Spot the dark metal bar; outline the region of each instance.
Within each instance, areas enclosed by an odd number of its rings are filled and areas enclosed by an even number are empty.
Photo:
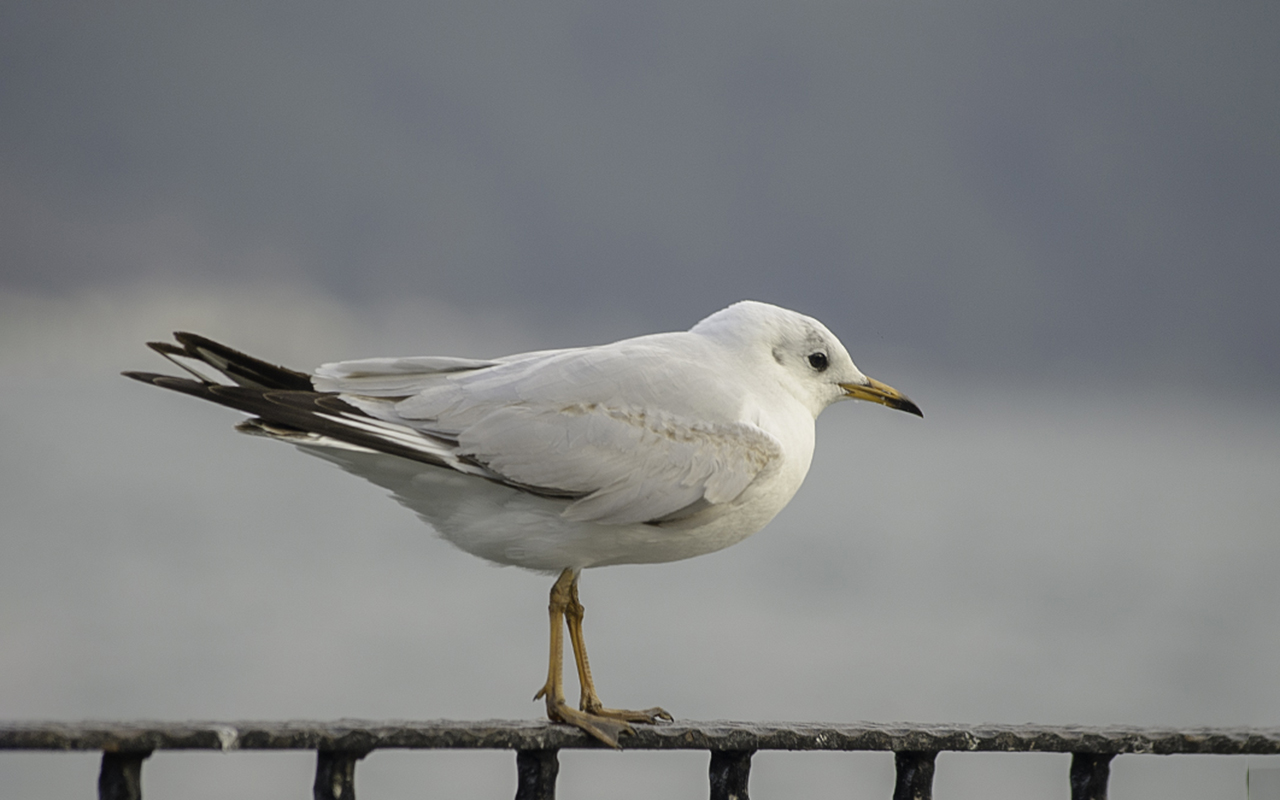
[[[369,751],[337,750],[317,750],[317,759],[316,775],[313,787],[313,800],[354,800],[355,796],[354,774],[357,761],[363,758]]]
[[[517,750],[517,787],[516,800],[554,800],[556,782],[559,766],[557,749]]]
[[[1076,752],[1073,756],[1070,772],[1071,800],[1106,800],[1110,763],[1115,754],[1086,753]]]
[[[895,751],[896,781],[892,800],[932,800],[932,784],[934,776],[937,751]]]
[[[710,800],[749,800],[748,787],[750,772],[750,760],[755,751],[749,750],[716,750],[711,752],[709,771],[710,789]]]
[[[1160,728],[1023,725],[920,725],[869,723],[826,724],[821,723],[681,722],[635,726],[635,734],[621,738],[622,749],[738,751],[764,750],[1013,752],[1280,755],[1280,728]],[[110,722],[0,722],[0,750],[86,750],[124,752],[160,750],[302,750],[367,751],[384,748],[413,749],[441,748],[535,750],[602,747],[598,741],[573,726],[533,720],[385,722],[341,719],[335,722],[192,722],[170,723]]]
[[[112,752],[107,750],[103,755],[98,782],[98,792],[99,800],[141,800],[141,773],[142,761],[150,755],[150,751]]]

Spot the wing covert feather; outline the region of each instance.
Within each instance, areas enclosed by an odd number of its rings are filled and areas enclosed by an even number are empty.
[[[781,458],[782,448],[776,438],[756,426],[741,422],[725,423],[690,422],[667,413],[606,407],[598,404],[581,404],[553,410],[517,405],[498,408],[459,433],[459,454],[472,458],[514,483],[587,495],[568,506],[566,518],[612,524],[629,524],[659,519],[703,500],[714,505],[732,501],[767,467]]]
[[[312,380],[315,390],[323,392],[336,392],[375,397],[382,396],[409,396],[438,385],[448,376],[490,368],[497,365],[497,361],[447,357],[423,357],[373,358],[324,364],[315,371]]]
[[[487,362],[444,358],[374,359],[326,365],[316,372],[317,389],[341,392],[347,401],[378,418],[457,441],[456,456],[486,469],[511,485],[533,491],[577,496],[564,513],[568,519],[614,524],[632,524],[680,516],[702,507],[733,501],[764,471],[783,459],[780,441],[758,426],[736,419],[737,398],[708,369],[717,362],[717,353],[699,338],[684,334],[655,334],[600,347],[530,353]],[[666,346],[675,339],[682,343],[678,348]],[[695,383],[700,391],[685,391]]]

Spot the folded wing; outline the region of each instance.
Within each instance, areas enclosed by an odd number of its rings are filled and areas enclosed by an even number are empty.
[[[666,334],[601,347],[525,354],[473,369],[464,368],[448,374],[420,372],[415,383],[408,379],[409,363],[383,379],[375,375],[374,363],[326,365],[320,374],[345,376],[331,384],[347,401],[378,418],[403,424],[436,437],[448,437],[457,442],[456,455],[466,463],[481,467],[510,485],[572,500],[564,513],[567,518],[612,525],[674,520],[706,507],[734,501],[758,475],[781,462],[783,449],[776,438],[759,427],[735,418],[736,399],[723,393],[713,374],[714,354],[699,351],[693,342],[672,349]],[[415,392],[374,396],[365,386],[385,386],[395,385]],[[687,351],[687,360],[672,356]]]
[[[765,431],[745,423],[710,424],[690,421],[659,412],[589,404],[556,409],[512,406],[494,410],[458,435],[458,452],[516,485],[553,489],[577,496],[564,513],[567,518],[609,524],[625,524],[670,519],[681,512],[733,501],[763,471],[781,458],[781,444]]]
[[[440,357],[370,359],[325,365],[311,376],[274,366],[193,334],[178,334],[180,346],[157,343],[151,346],[197,377],[196,381],[132,372],[129,376],[256,414],[248,429],[297,444],[343,446],[380,451],[506,484],[539,495],[566,499],[566,518],[612,525],[669,521],[736,499],[757,477],[781,463],[782,445],[772,434],[723,412],[733,404],[714,396],[708,403],[717,413],[665,400],[689,395],[681,390],[704,373],[698,360],[678,365],[643,342],[589,351],[548,351],[490,361]],[[238,386],[218,385],[182,361],[208,365],[230,377]],[[715,394],[714,380],[704,395]]]

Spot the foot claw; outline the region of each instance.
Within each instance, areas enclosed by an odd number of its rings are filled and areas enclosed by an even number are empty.
[[[576,710],[562,704],[548,711],[548,716],[554,721],[574,725],[607,745],[616,749],[620,748],[618,737],[624,733],[634,735],[634,730],[627,721],[600,716]]]
[[[658,707],[642,710],[613,709],[601,707],[584,708],[584,712],[594,716],[625,721],[631,723],[657,724],[659,720],[669,722],[673,721],[673,716],[663,709]]]

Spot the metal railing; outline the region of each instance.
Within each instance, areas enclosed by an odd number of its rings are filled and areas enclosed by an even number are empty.
[[[751,757],[760,750],[894,751],[897,772],[893,800],[930,800],[936,755],[941,751],[1073,753],[1068,779],[1073,800],[1101,800],[1106,797],[1111,759],[1122,754],[1280,755],[1280,728],[1218,728],[1176,729],[1019,725],[950,725],[699,722],[678,721],[670,724],[636,726],[636,735],[622,738],[623,750],[710,750],[709,782],[711,800],[746,800]],[[0,750],[103,751],[98,787],[100,800],[140,800],[142,763],[154,750],[315,750],[318,756],[313,796],[318,800],[354,800],[355,763],[375,749],[505,749],[517,752],[517,800],[553,800],[559,766],[557,752],[563,748],[592,749],[604,746],[574,727],[539,721],[479,721],[382,722],[343,720],[335,722],[146,723],[142,722],[0,722]]]

